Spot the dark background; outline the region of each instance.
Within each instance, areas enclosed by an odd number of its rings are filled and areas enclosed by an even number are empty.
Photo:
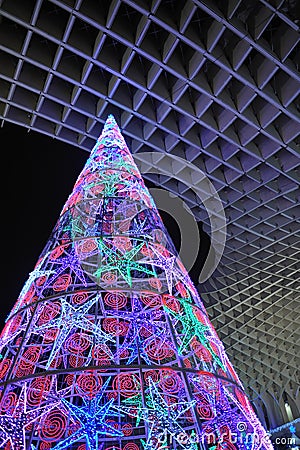
[[[46,243],[64,205],[89,155],[86,151],[53,138],[34,131],[28,132],[26,128],[5,121],[0,130],[0,138],[2,154],[1,174],[2,196],[3,201],[2,210],[2,222],[3,226],[2,237],[2,296],[0,314],[0,330],[2,329],[7,316],[17,299],[20,292],[30,273],[33,269]],[[209,238],[202,230],[202,224],[199,222],[201,245],[198,258],[190,272],[193,281],[197,280],[209,248]],[[163,220],[177,248],[180,249],[180,236],[179,229],[174,219],[164,212],[160,211]],[[155,187],[153,183],[145,180],[147,187]]]

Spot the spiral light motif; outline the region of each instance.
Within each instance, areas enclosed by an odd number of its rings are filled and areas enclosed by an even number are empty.
[[[88,293],[83,291],[78,291],[80,292],[76,292],[73,296],[72,294],[72,301],[75,305],[79,305],[84,303],[88,298]]]
[[[129,326],[128,322],[126,322],[122,321],[115,318],[105,318],[103,321],[103,326],[104,330],[113,335],[118,336],[122,336],[126,335]]]
[[[46,397],[48,392],[49,392],[50,386],[50,378],[48,377],[38,377],[31,382],[28,391],[27,399],[29,407],[30,406],[36,406],[40,404],[42,399]]]
[[[83,392],[84,394],[90,398],[91,398],[95,397],[100,390],[103,384],[103,381],[101,376],[96,374],[92,372],[85,372],[77,377],[77,385],[79,388],[79,392]]]
[[[114,309],[120,309],[124,307],[127,303],[127,298],[125,294],[121,292],[117,291],[113,291],[115,292],[108,292],[104,297],[104,301],[106,305]]]
[[[120,392],[123,397],[131,397],[137,394],[138,391],[140,387],[140,377],[133,373],[121,373],[115,377],[113,383],[113,387],[115,390]]]
[[[82,353],[90,347],[91,343],[90,335],[89,335],[85,333],[74,333],[66,340],[65,345],[65,349],[69,352],[74,354],[81,353]]]
[[[1,401],[1,410],[6,413],[12,413],[14,410],[18,399],[16,393],[12,391],[11,391],[4,395],[4,396]]]
[[[45,415],[42,421],[41,428],[39,432],[41,438],[47,442],[53,442],[57,441],[63,437],[66,429],[67,423],[67,419],[66,415],[62,413],[59,409],[55,408]]]
[[[72,278],[71,275],[67,274],[63,274],[54,282],[53,286],[53,290],[57,292],[64,291],[65,291],[72,282]]]

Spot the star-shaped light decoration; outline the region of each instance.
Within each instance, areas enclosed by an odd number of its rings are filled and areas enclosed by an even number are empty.
[[[83,238],[96,238],[102,231],[102,220],[103,210],[106,200],[106,199],[90,198],[82,203],[76,205],[73,212],[73,216],[65,229],[71,233],[71,237],[73,241],[74,248],[80,263],[81,263],[83,258],[87,256],[82,253],[81,245],[86,243],[80,239]],[[94,251],[88,253],[89,256],[98,254],[98,248],[96,247]]]
[[[199,321],[197,317],[194,312],[195,307],[188,302],[181,298],[181,304],[183,307],[183,311],[180,313],[176,312],[171,309],[170,310],[166,304],[164,307],[176,320],[176,325],[175,329],[178,329],[178,322],[180,322],[182,327],[182,331],[177,335],[180,340],[180,345],[177,351],[179,355],[183,356],[192,340],[195,336],[205,348],[211,353],[212,357],[223,370],[225,370],[225,367],[219,357],[215,353],[213,349],[210,346],[209,338],[210,334],[210,328]]]
[[[169,256],[165,256],[161,253],[158,250],[154,245],[150,245],[150,250],[155,254],[155,258],[151,260],[147,260],[147,264],[153,265],[158,267],[164,270],[166,280],[168,288],[169,294],[172,295],[173,287],[179,280],[184,282],[186,280],[187,274],[182,272],[182,270],[178,270],[177,263],[178,258],[174,255]],[[158,278],[160,277],[158,274]]]
[[[25,429],[28,425],[32,423],[58,405],[58,401],[54,401],[38,408],[27,411],[27,385],[24,383],[17,403],[14,411],[12,415],[4,414],[6,415],[0,415],[0,441],[1,445],[9,442],[12,450],[26,450]]]
[[[70,232],[71,234],[71,239],[74,240],[84,235],[85,231],[84,226],[84,224],[88,230],[88,226],[84,222],[82,214],[79,214],[75,217],[70,217],[67,224],[63,227],[63,232]],[[78,206],[76,206],[76,214],[78,210]]]
[[[193,441],[188,439],[188,432],[180,425],[179,421],[181,416],[196,404],[196,400],[188,401],[180,401],[176,403],[172,403],[168,404],[163,395],[159,392],[157,387],[153,380],[149,377],[148,379],[149,389],[149,398],[148,407],[112,406],[117,410],[121,412],[138,418],[144,420],[145,423],[149,424],[147,434],[147,441],[144,446],[144,450],[154,450],[156,447],[155,443],[158,440],[164,444],[161,439],[164,435],[166,440],[168,436],[169,436],[178,443],[178,445],[186,450],[196,450],[196,445]],[[181,436],[185,436],[185,441],[181,440]]]
[[[123,433],[108,423],[106,421],[107,416],[114,416],[116,415],[115,411],[112,411],[112,405],[115,398],[111,398],[108,402],[104,403],[102,399],[110,380],[108,377],[97,396],[92,399],[83,399],[83,406],[78,406],[69,402],[65,399],[61,399],[63,404],[72,418],[77,422],[79,421],[81,426],[75,432],[59,443],[52,450],[61,450],[67,448],[81,439],[85,439],[88,450],[97,450],[101,447],[99,441],[99,435],[107,435],[119,437],[123,437]]]
[[[127,404],[131,408],[133,407],[139,410],[143,407],[145,401],[146,405],[148,405],[150,401],[150,405],[151,403],[151,399],[149,393],[140,393],[131,397],[125,398],[127,399],[122,400],[122,403],[127,406]],[[141,418],[138,414],[136,417],[136,427],[138,427],[140,423]],[[140,386],[135,385],[135,390],[140,390]]]
[[[78,329],[79,328],[92,333],[91,339],[97,344],[102,344],[108,341],[114,342],[113,337],[103,331],[100,326],[93,323],[85,317],[92,305],[97,301],[97,297],[95,297],[76,308],[64,298],[61,298],[61,313],[59,317],[55,317],[44,324],[35,328],[33,332],[36,334],[42,333],[41,332],[50,328],[54,328],[58,329],[58,333],[54,342],[53,341],[51,352],[46,364],[46,369],[49,369],[52,362],[68,337],[73,329]]]
[[[123,278],[131,288],[132,284],[131,271],[135,270],[149,275],[156,276],[155,272],[148,269],[145,265],[138,262],[134,261],[134,258],[142,248],[144,244],[143,242],[128,251],[123,251],[113,246],[112,247],[108,246],[104,243],[104,239],[98,239],[98,243],[100,251],[102,255],[102,264],[94,273],[94,277],[100,278],[103,272],[112,271],[116,270]]]
[[[70,393],[72,389],[72,386],[58,390],[57,380],[57,376],[55,375],[54,375],[51,380],[51,383],[49,391],[46,392],[47,399],[51,398],[56,401],[60,401]]]
[[[54,270],[45,270],[41,269],[42,266],[47,256],[48,255],[45,255],[30,274],[21,291],[17,301],[15,305],[12,309],[6,320],[7,321],[8,320],[20,310],[24,306],[24,299],[26,295],[32,286],[32,285],[36,279],[40,277],[45,276],[47,277],[55,272]]]
[[[131,302],[132,306],[132,311],[123,311],[115,310],[110,312],[114,317],[126,320],[129,324],[126,336],[123,342],[120,346],[115,356],[120,356],[126,348],[131,350],[131,354],[128,359],[127,364],[130,364],[139,356],[143,358],[148,365],[152,364],[147,354],[147,353],[142,350],[148,345],[150,341],[158,337],[167,335],[167,323],[160,320],[162,313],[160,310],[147,309],[137,297],[136,295],[133,295]],[[149,333],[149,337],[145,339],[141,339],[141,329],[147,330]]]
[[[139,238],[146,239],[151,239],[151,236],[149,232],[150,232],[152,228],[148,218],[147,216],[142,220],[138,218],[140,217],[134,217],[133,220],[130,230],[128,232],[129,235],[132,236]]]
[[[87,286],[86,273],[82,268],[78,255],[75,249],[74,248],[65,256],[55,259],[55,265],[56,269],[55,271],[55,275],[47,280],[47,281],[43,286],[44,288],[51,287],[52,284],[60,275],[65,274],[67,269],[70,273],[72,272],[79,278],[81,282],[85,287]],[[56,266],[60,266],[59,268]]]
[[[110,171],[105,171],[101,173],[101,178],[100,175],[98,180],[88,184],[84,186],[84,189],[88,191],[94,186],[98,184],[102,186],[103,186],[103,190],[101,192],[101,196],[107,197],[111,197],[115,195],[117,190],[117,184],[120,183],[120,172],[118,171],[113,170],[112,172]]]

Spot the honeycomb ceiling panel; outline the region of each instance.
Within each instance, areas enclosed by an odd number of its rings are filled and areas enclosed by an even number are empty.
[[[143,161],[146,151],[161,155],[158,167],[163,168],[165,159],[174,158],[171,169],[167,167],[161,176],[148,173],[144,176],[184,199],[195,215],[210,230],[209,217],[192,187],[201,187],[202,180],[190,172],[191,165],[199,169],[213,185],[226,217],[226,243],[219,265],[209,280],[198,286],[213,322],[252,399],[269,392],[279,403],[285,391],[300,407],[299,390],[300,320],[299,283],[299,142],[300,128],[299,19],[295,2],[283,0],[152,0],[100,0],[2,0],[0,10],[0,115],[2,123],[11,122],[90,151],[99,135],[108,113],[114,114],[135,157]],[[186,161],[186,168],[179,164],[182,159]]]

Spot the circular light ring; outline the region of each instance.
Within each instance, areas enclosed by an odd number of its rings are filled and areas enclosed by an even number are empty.
[[[100,390],[103,384],[103,381],[101,376],[96,373],[92,372],[94,371],[88,371],[90,372],[85,372],[78,376],[77,381],[77,385],[79,388],[79,393],[83,393],[82,392],[90,398],[91,398],[95,397]]]
[[[22,302],[22,304],[25,304],[30,303],[35,293],[35,287],[33,283],[32,283],[27,291],[23,297]]]
[[[48,377],[39,377],[35,379],[30,383],[27,393],[27,397],[28,405],[31,406],[38,406],[41,402],[41,401],[44,395],[44,398],[48,392],[50,388],[50,378]]]
[[[61,305],[59,301],[52,301],[51,303],[49,302],[44,305],[40,315],[37,323],[38,325],[42,325],[48,322],[54,318],[60,313],[61,309]]]
[[[20,326],[23,320],[23,316],[21,314],[17,314],[16,316],[11,319],[10,318],[9,325],[9,333],[14,333]]]
[[[108,359],[102,358],[97,360],[97,366],[108,366],[112,364],[112,361]],[[102,369],[102,372],[106,372],[108,370]]]
[[[111,427],[117,430],[119,430],[119,425],[115,420],[111,419],[106,419],[106,424],[107,424]],[[114,436],[110,434],[108,430],[107,432],[107,436]]]
[[[190,360],[187,358],[186,357],[183,361],[185,367],[188,368],[192,368],[192,364]]]
[[[114,391],[110,391],[112,392],[107,392],[106,397],[107,395],[108,400],[112,399],[112,397],[115,401],[118,397],[118,392]]]
[[[153,251],[146,245],[146,242],[141,249],[141,253],[145,256],[150,256],[148,257],[153,258],[155,255]]]
[[[108,306],[114,309],[120,309],[124,307],[127,303],[127,297],[123,292],[117,291],[113,291],[106,293],[104,297],[104,303]]]
[[[178,393],[183,387],[183,383],[180,377],[175,371],[171,370],[162,370],[161,373],[160,381],[159,385],[164,392],[170,393],[175,394],[173,393]]]
[[[52,410],[43,417],[40,429],[39,430],[39,434],[40,438],[41,438],[47,442],[54,442],[60,439],[64,436],[66,430],[67,422],[67,418],[59,409],[55,408]]]
[[[115,236],[113,239],[113,245],[117,248],[122,251],[130,251],[132,248],[132,243],[129,237],[125,236]]]
[[[127,332],[130,324],[127,322],[118,320],[117,318],[105,318],[103,321],[103,326],[104,330],[111,334],[115,336],[122,336],[126,335]]]
[[[97,240],[93,238],[85,238],[84,240],[77,245],[76,246],[76,252],[79,256],[82,254],[86,255],[95,252],[98,248]]]
[[[97,182],[94,186],[90,187],[89,188],[89,192],[87,192],[87,194],[91,193],[95,195],[96,196],[102,192],[103,192],[104,188],[104,184],[100,183],[102,182]]]
[[[12,362],[13,361],[5,357],[0,363],[0,379],[2,380],[11,366]]]
[[[41,346],[31,346],[26,349],[21,358],[18,367],[18,371],[22,372],[23,374],[24,375],[29,374],[38,360],[40,355],[41,350]]]
[[[85,351],[91,346],[91,336],[85,333],[78,333],[74,332],[76,333],[71,334],[65,342],[65,350],[73,354],[83,353]]]
[[[198,307],[194,306],[193,307],[193,313],[194,315],[198,320],[201,324],[208,326],[211,326],[208,323],[207,318],[203,312]]]
[[[209,344],[213,352],[218,356],[220,355],[219,347],[212,341],[210,341]]]
[[[140,381],[140,377],[134,373],[121,373],[116,376],[115,377],[113,381],[113,389],[121,394],[122,396],[127,398],[132,397],[138,394],[140,389],[141,384]]]
[[[59,329],[57,328],[53,328],[46,330],[43,336],[43,342],[46,344],[48,344],[54,341],[55,341],[56,338],[59,331]]]
[[[201,418],[206,420],[211,419],[214,417],[214,414],[209,402],[201,393],[197,393],[196,396],[197,403],[196,408],[198,413]]]
[[[97,360],[98,359],[107,359],[111,358],[111,353],[109,347],[105,344],[98,344],[92,348],[92,357]]]
[[[48,450],[52,447],[51,446],[50,442],[41,441],[39,445],[40,450]]]
[[[132,424],[131,423],[127,423],[123,425],[121,431],[123,432],[124,436],[130,436],[132,434],[133,430]],[[123,449],[124,450],[124,448],[125,448],[127,444],[128,445],[127,443]]]
[[[79,353],[75,354],[71,354],[68,359],[69,361],[69,365],[74,368],[80,367],[83,366],[86,359],[84,356]]]
[[[143,338],[147,338],[153,335],[153,328],[148,329],[143,326],[139,329],[139,332],[140,336],[145,337]]]
[[[103,233],[105,233],[109,234],[113,232],[113,224],[111,222],[103,221],[102,224],[102,229]]]
[[[119,358],[122,359],[126,359],[128,358],[130,353],[129,354],[129,350],[125,348],[126,349],[122,349],[119,354]]]
[[[214,374],[211,373],[206,371],[199,371],[197,374],[197,383],[203,390],[209,394],[218,394],[220,393],[220,389],[219,387],[220,383],[219,381]]]
[[[86,450],[86,445],[85,444],[81,444],[78,448],[77,446],[77,450]]]
[[[153,278],[148,279],[149,285],[153,288],[159,290],[162,288],[162,284],[161,280],[160,280],[157,278],[151,277]]]
[[[151,369],[144,372],[144,376],[145,382],[148,386],[149,384],[149,379],[150,379],[155,383],[159,381],[160,377],[160,372],[157,370]]]
[[[140,298],[144,304],[148,306],[149,307],[154,307],[161,306],[162,302],[162,298],[160,294],[154,293],[150,291],[142,291],[140,294]]]
[[[2,399],[1,402],[1,412],[8,414],[12,414],[15,409],[16,405],[18,401],[18,398],[15,392],[11,391],[7,393],[6,393]]]
[[[67,374],[64,378],[65,383],[69,386],[73,385],[74,381],[75,383],[76,375],[74,374]]]
[[[73,304],[80,305],[84,303],[88,298],[88,293],[83,291],[79,291],[72,295],[71,299]]]
[[[150,358],[156,361],[160,361],[171,357],[174,356],[174,352],[170,347],[171,344],[167,342],[163,341],[159,338],[154,338],[151,342],[147,344],[144,350]]]
[[[139,450],[139,446],[136,443],[132,442],[128,442],[128,444],[127,442],[123,448],[123,450]]]
[[[54,291],[58,292],[66,290],[72,282],[72,278],[70,274],[63,274],[57,278],[52,287]]]
[[[51,370],[53,368],[58,368],[61,364],[63,360],[62,356],[60,355],[59,355],[55,357],[51,363],[50,366]]]
[[[103,274],[101,278],[103,282],[109,284],[107,285],[111,285],[115,283],[117,279],[117,275],[113,272],[108,271],[104,273]]]
[[[205,362],[211,362],[212,360],[212,356],[209,350],[203,345],[195,338],[191,341],[190,345],[194,352],[196,356]]]

